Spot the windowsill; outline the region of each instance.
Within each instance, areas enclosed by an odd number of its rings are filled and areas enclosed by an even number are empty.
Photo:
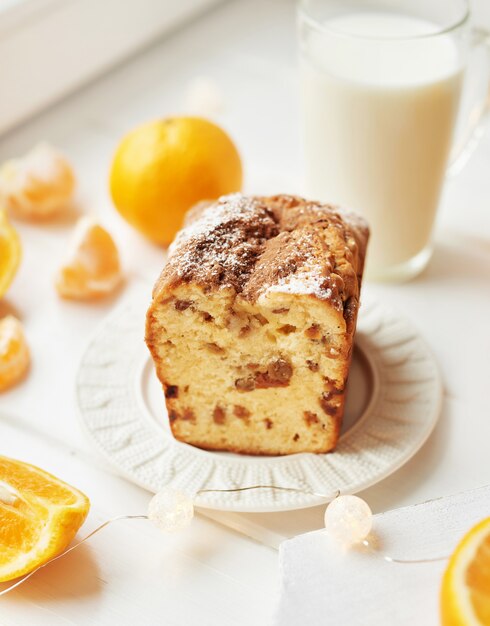
[[[138,0],[103,0],[21,0],[8,2],[0,13],[0,80],[3,96],[0,102],[0,134],[87,82],[159,37],[217,2],[218,0]]]

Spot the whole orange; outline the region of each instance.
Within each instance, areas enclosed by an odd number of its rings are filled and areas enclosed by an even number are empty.
[[[169,244],[182,225],[184,216],[188,209],[201,200],[213,200],[222,195],[240,190],[242,183],[242,169],[240,157],[234,144],[228,135],[214,123],[198,117],[175,117],[148,123],[136,128],[123,138],[115,153],[110,175],[110,188],[113,201],[118,211],[127,221],[151,240],[160,244]]]

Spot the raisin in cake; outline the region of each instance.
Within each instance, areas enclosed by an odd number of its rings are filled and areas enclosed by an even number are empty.
[[[154,289],[153,300],[147,315],[146,341],[155,362],[157,374],[163,386],[172,432],[177,439],[207,449],[271,455],[304,452],[328,452],[335,447],[340,431],[344,405],[344,392],[351,358],[368,230],[366,223],[356,215],[336,207],[289,196],[251,197],[235,194],[196,208],[171,247],[169,259]]]

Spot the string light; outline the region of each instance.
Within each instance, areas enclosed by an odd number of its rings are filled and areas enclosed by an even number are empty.
[[[60,554],[47,561],[0,592],[0,596],[7,594],[19,586],[41,569],[76,549],[104,528],[117,521],[138,519],[151,521],[157,528],[164,532],[177,532],[189,526],[194,516],[194,503],[197,496],[203,493],[231,493],[262,489],[270,489],[310,494],[329,501],[324,516],[326,533],[344,547],[350,547],[356,544],[361,544],[375,552],[367,538],[372,530],[373,515],[369,506],[362,498],[352,495],[341,495],[338,490],[333,494],[324,494],[291,487],[272,485],[253,485],[243,487],[223,489],[203,489],[196,492],[193,498],[183,492],[170,487],[166,487],[153,496],[149,503],[147,515],[124,515],[107,520],[78,542]],[[381,558],[390,563],[409,564],[426,563],[449,559],[448,555],[433,558],[409,560],[394,558],[388,555],[378,554]],[[0,492],[0,496],[5,497],[12,495],[5,490]]]
[[[193,500],[184,493],[168,487],[166,487],[155,495],[150,501],[148,508],[148,519],[154,523],[158,528],[164,532],[175,532],[186,528],[192,521],[194,514],[194,507]]]
[[[327,533],[342,544],[347,547],[363,541],[368,536],[372,529],[373,517],[370,507],[363,499],[353,495],[344,495],[336,498],[326,508],[324,519]]]

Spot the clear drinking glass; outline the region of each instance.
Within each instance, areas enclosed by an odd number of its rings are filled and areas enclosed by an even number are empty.
[[[371,227],[366,273],[368,278],[383,280],[404,280],[416,275],[426,266],[432,251],[432,231],[444,177],[450,162],[463,159],[468,151],[468,141],[486,111],[488,83],[488,49],[483,56],[470,54],[485,38],[470,29],[468,3],[464,0],[302,0],[299,5],[299,30],[301,59],[302,121],[307,195],[352,208],[365,215]],[[468,92],[465,106],[460,107],[462,91]],[[458,130],[454,133],[459,110]]]

